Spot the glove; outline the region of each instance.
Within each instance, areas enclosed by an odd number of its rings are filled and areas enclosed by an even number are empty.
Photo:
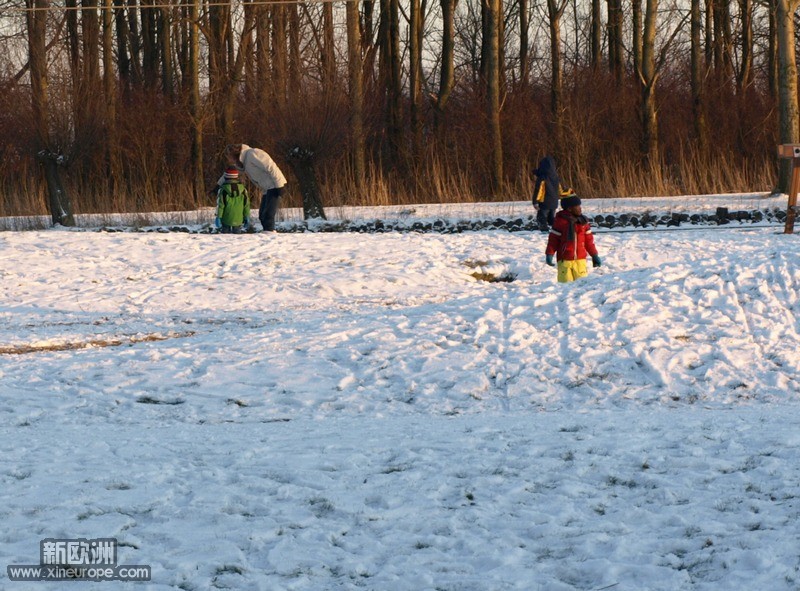
[[[222,225],[219,217],[216,217],[215,220],[214,224],[217,229],[220,229]]]
[[[249,218],[244,218],[243,221],[243,228],[246,229],[249,227]]]
[[[601,267],[602,263],[601,259],[599,255],[594,255],[591,257],[592,261],[593,267]]]
[[[546,264],[549,266],[555,266],[554,255],[548,254],[546,256]]]

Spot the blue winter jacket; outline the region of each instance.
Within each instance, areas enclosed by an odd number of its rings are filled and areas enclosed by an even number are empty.
[[[554,159],[550,156],[546,156],[540,161],[539,166],[535,172],[536,180],[534,191],[534,201],[540,190],[540,184],[544,182],[544,200],[539,204],[543,209],[555,210],[557,209],[560,196],[560,186],[561,182],[557,172]]]

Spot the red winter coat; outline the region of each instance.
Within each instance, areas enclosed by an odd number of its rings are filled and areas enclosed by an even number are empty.
[[[547,255],[557,254],[557,261],[585,259],[589,256],[597,255],[598,251],[594,243],[594,238],[589,224],[583,216],[576,218],[564,209],[556,214],[554,222],[550,231],[546,252]],[[570,239],[570,224],[574,224],[574,236]]]

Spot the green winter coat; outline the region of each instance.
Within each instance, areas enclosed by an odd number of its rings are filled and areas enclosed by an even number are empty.
[[[219,189],[217,195],[217,215],[220,219],[222,224],[229,227],[239,227],[249,220],[250,214],[250,200],[247,190],[243,184],[238,182],[226,182]]]

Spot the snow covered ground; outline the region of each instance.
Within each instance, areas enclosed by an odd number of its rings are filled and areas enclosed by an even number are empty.
[[[423,591],[572,590],[800,590],[800,264],[800,238],[763,229],[597,234],[605,265],[580,282],[562,287],[542,261],[545,237],[539,233],[186,235],[47,231],[0,234],[0,564],[38,564],[40,539],[118,538],[120,564],[152,565],[151,583],[66,583],[70,588]],[[15,583],[0,568],[0,589],[62,589],[55,583]],[[513,278],[510,282],[477,281],[472,274]]]

